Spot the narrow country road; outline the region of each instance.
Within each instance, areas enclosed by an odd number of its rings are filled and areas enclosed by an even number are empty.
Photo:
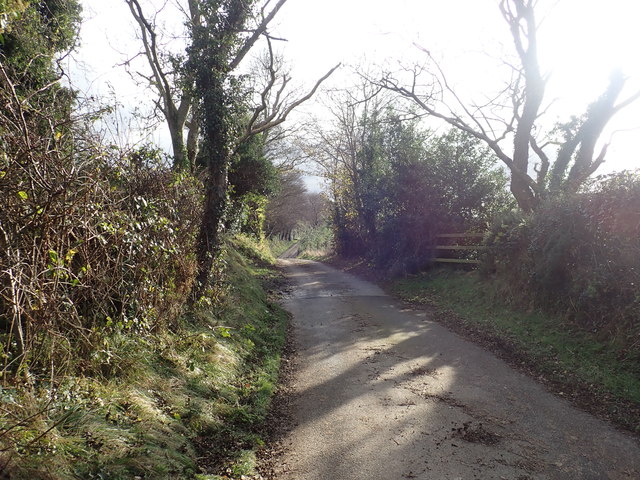
[[[286,439],[278,480],[512,479],[594,479],[640,479],[640,443],[634,438],[585,413],[572,408],[569,403],[546,392],[538,383],[514,370],[493,355],[450,332],[430,319],[427,313],[406,308],[371,284],[317,262],[287,259],[282,262],[295,287],[284,305],[293,314],[298,354],[293,382],[292,414],[294,427]]]
[[[285,259],[295,258],[299,255],[300,247],[298,243],[294,243],[286,250],[278,258]]]

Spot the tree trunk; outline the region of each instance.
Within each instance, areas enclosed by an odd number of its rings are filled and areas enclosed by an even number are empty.
[[[199,142],[200,128],[199,119],[194,115],[189,125],[187,140],[187,155],[189,167],[192,173],[194,172],[196,165],[197,158],[199,151]]]
[[[529,213],[533,211],[537,206],[538,200],[534,195],[529,185],[522,179],[517,176],[512,174],[510,182],[510,190],[514,197],[518,205],[524,212]]]
[[[227,204],[227,164],[226,160],[210,158],[209,163],[209,177],[206,183],[204,211],[199,233],[197,254],[198,272],[196,280],[197,284],[195,294],[196,299],[201,296],[209,283],[212,268],[220,248],[220,236]]]
[[[230,100],[224,84],[226,77],[226,66],[217,62],[218,58],[212,55],[198,67],[196,81],[197,88],[203,93],[201,110],[204,139],[204,149],[207,161],[207,176],[205,180],[205,194],[204,211],[199,233],[197,252],[198,270],[194,292],[194,299],[201,298],[210,282],[212,268],[220,249],[220,236],[227,204],[228,167],[230,160],[230,139],[232,126]]]
[[[183,128],[179,125],[172,124],[172,122],[167,122],[169,127],[172,144],[173,158],[173,168],[177,171],[187,171],[190,169],[188,156],[184,140]]]

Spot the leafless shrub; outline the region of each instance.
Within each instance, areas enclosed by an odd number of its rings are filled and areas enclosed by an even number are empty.
[[[39,375],[54,377],[73,368],[84,369],[111,363],[112,355],[109,339],[111,333],[137,334],[171,326],[185,301],[195,273],[194,238],[201,207],[200,188],[196,180],[187,176],[177,176],[169,170],[158,153],[146,148],[126,153],[100,145],[82,127],[80,120],[40,106],[18,93],[19,82],[0,64],[0,194],[4,202],[0,214],[0,370],[5,384],[17,378],[31,380]]]

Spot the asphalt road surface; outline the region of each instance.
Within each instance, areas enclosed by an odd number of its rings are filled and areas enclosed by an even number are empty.
[[[378,287],[320,263],[289,259],[281,261],[295,286],[284,305],[294,315],[294,333],[298,351],[292,385],[292,430],[283,441],[286,450],[279,462],[279,480],[514,479],[640,479],[640,441],[577,409],[481,348],[453,334],[429,318],[429,313],[411,309],[385,295]]]
[[[292,245],[278,257],[281,259],[288,259],[295,258],[299,255],[300,248],[298,243],[296,243]]]

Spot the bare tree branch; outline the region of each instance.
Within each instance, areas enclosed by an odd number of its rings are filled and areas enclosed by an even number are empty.
[[[249,124],[245,130],[244,134],[240,137],[236,143],[236,147],[234,151],[237,151],[238,146],[252,136],[266,131],[283,123],[291,112],[296,108],[311,98],[316,92],[322,83],[330,77],[341,65],[337,64],[318,80],[310,91],[305,95],[299,98],[287,106],[283,108],[282,112],[275,116],[273,115],[260,122],[256,121],[252,124]],[[259,110],[262,106],[258,106]]]
[[[193,165],[195,159],[188,156],[189,149],[185,146],[184,131],[187,119],[192,111],[194,99],[191,91],[192,81],[176,92],[176,82],[169,79],[170,72],[161,58],[161,52],[159,52],[158,37],[155,24],[148,20],[144,13],[139,0],[125,0],[135,21],[138,25],[145,56],[152,72],[152,76],[139,75],[146,79],[157,91],[162,101],[157,104],[167,122],[171,138],[174,157],[174,167],[179,168],[187,168],[187,164]],[[192,27],[200,24],[199,10],[197,0],[189,0],[189,19]]]
[[[418,78],[426,69],[420,65],[415,65],[410,69],[405,68],[397,75],[410,74],[411,78],[400,81],[397,76],[387,73],[373,82],[410,100],[426,113],[485,142],[511,172],[511,190],[519,205],[525,211],[533,211],[547,192],[575,192],[604,161],[607,149],[607,144],[595,157],[595,147],[606,125],[617,112],[640,98],[640,90],[619,103],[615,103],[626,81],[620,73],[613,72],[609,85],[602,95],[590,105],[584,115],[560,127],[565,140],[558,142],[546,137],[541,145],[537,138],[543,138],[539,126],[540,119],[547,111],[550,105],[543,109],[543,104],[548,76],[541,73],[538,61],[538,26],[535,15],[536,0],[500,0],[499,9],[510,30],[519,65],[514,65],[504,62],[513,72],[509,83],[495,95],[487,98],[486,102],[469,104],[465,103],[449,82],[443,70],[427,49],[416,45],[426,56],[433,71],[430,85],[423,86]],[[501,144],[513,135],[513,149],[509,154]],[[555,158],[551,158],[550,145],[556,146]],[[559,132],[556,128],[546,135],[555,135]],[[530,173],[534,161],[535,179]]]
[[[266,30],[269,24],[287,0],[279,0],[273,9],[265,16],[257,27],[253,32],[251,36],[247,38],[242,46],[235,55],[234,59],[229,63],[230,70],[234,70],[240,63],[251,49],[261,35],[266,32]],[[269,0],[265,6],[269,4],[271,0]]]

